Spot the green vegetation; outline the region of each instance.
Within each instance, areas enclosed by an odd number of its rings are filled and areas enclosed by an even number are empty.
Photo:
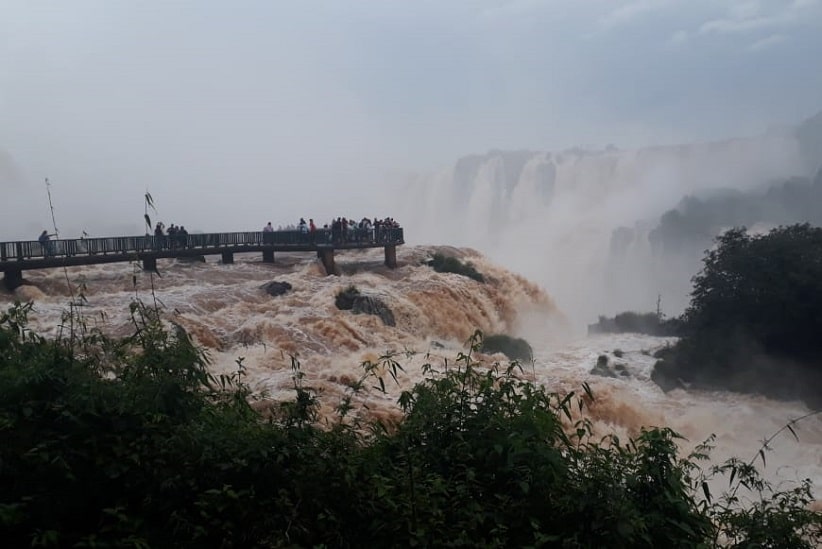
[[[440,253],[434,253],[432,258],[426,263],[436,271],[442,273],[455,273],[472,279],[482,283],[486,282],[483,275],[476,270],[471,262],[464,263],[455,257],[451,256],[446,256]]]
[[[665,319],[661,314],[653,313],[621,312],[612,318],[599,315],[597,323],[588,325],[588,334],[607,333],[640,333],[657,336],[676,336],[680,334],[681,324],[680,319]]]
[[[666,379],[679,378],[684,382],[721,387],[744,392],[760,392],[775,397],[802,398],[812,406],[822,404],[822,309],[822,229],[803,224],[777,228],[766,235],[749,235],[744,228],[727,231],[717,239],[717,246],[706,253],[703,270],[695,277],[691,303],[683,318],[684,335],[667,358],[656,365],[654,378],[664,383]]]
[[[400,396],[397,422],[369,420],[364,395],[386,387],[380,371],[395,378],[402,367],[392,356],[367,364],[332,417],[319,420],[317,399],[293,358],[294,400],[270,405],[264,418],[250,404],[241,358],[234,375],[210,375],[207,358],[178,326],[168,331],[157,310],[133,304],[134,335],[116,340],[85,329],[81,319],[70,319],[68,336],[49,341],[28,330],[26,319],[31,306],[18,306],[0,316],[0,536],[7,547],[398,547],[427,546],[502,547],[712,547],[725,538],[732,547],[815,547],[822,539],[822,518],[805,509],[811,498],[808,481],[783,492],[772,492],[750,463],[733,461],[704,472],[696,464],[706,456],[707,445],[685,459],[677,456],[677,435],[668,429],[648,429],[629,442],[592,436],[590,423],[577,414],[593,396],[585,385],[583,395],[557,395],[521,379],[518,365],[485,367],[473,357],[482,335],[476,334],[469,351],[437,368],[424,365],[424,380]],[[711,475],[730,474],[729,492],[714,499],[706,486]],[[745,505],[735,493],[741,484],[753,490],[752,502]]]
[[[482,340],[481,351],[487,353],[502,353],[511,360],[525,361],[530,362],[533,358],[533,352],[531,346],[526,340],[501,334],[487,336]]]

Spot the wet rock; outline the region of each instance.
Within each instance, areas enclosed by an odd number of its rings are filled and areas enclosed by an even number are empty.
[[[672,364],[668,363],[663,360],[659,360],[655,364],[651,374],[651,380],[659,386],[666,393],[672,390],[684,387],[684,384],[680,378],[676,375],[676,371]]]
[[[338,309],[343,310],[350,310],[356,314],[369,314],[379,316],[385,325],[390,326],[395,326],[395,318],[392,311],[383,301],[378,298],[361,294],[355,286],[352,285],[340,291],[335,295],[335,304]]]
[[[589,372],[592,375],[597,375],[603,377],[617,378],[617,374],[611,370],[608,364],[608,359],[607,355],[599,355],[596,366]]]
[[[517,338],[504,334],[493,334],[485,336],[482,342],[481,351],[485,353],[502,353],[511,360],[531,362],[533,356],[533,352],[532,348],[528,342],[521,338]]]
[[[285,282],[273,281],[260,286],[264,291],[270,295],[276,297],[284,294],[288,291],[292,289],[291,283]]]
[[[360,292],[355,286],[351,285],[345,289],[338,292],[335,297],[335,306],[341,310],[352,310],[356,298],[361,296]]]
[[[358,295],[354,297],[351,311],[356,314],[369,314],[379,316],[386,326],[396,326],[395,319],[392,311],[383,301],[378,298],[368,296]]]

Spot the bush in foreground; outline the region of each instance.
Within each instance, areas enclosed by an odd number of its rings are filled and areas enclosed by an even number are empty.
[[[771,493],[750,464],[732,461],[706,474],[727,472],[760,495],[749,507],[739,505],[735,489],[717,500],[711,499],[695,456],[677,457],[677,435],[668,429],[648,429],[633,441],[593,437],[588,421],[575,415],[593,395],[555,394],[521,379],[517,365],[486,367],[472,358],[481,338],[478,334],[470,350],[439,369],[426,364],[424,381],[399,396],[401,419],[396,422],[369,421],[362,393],[384,387],[381,371],[395,377],[402,366],[391,357],[364,364],[364,374],[338,408],[336,417],[319,423],[316,395],[304,385],[298,362],[293,361],[294,400],[271,405],[269,419],[262,419],[249,404],[241,359],[233,376],[210,376],[206,358],[180,329],[167,331],[156,312],[137,303],[132,307],[135,335],[118,341],[94,334],[49,342],[26,328],[27,307],[16,307],[0,318],[0,506],[0,535],[7,546],[100,547],[396,547],[448,545],[478,547],[710,547],[725,536],[733,546],[812,547],[822,539],[819,516],[804,509],[811,497],[807,482],[791,491]]]

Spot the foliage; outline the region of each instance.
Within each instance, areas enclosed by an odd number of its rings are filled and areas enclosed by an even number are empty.
[[[361,295],[359,289],[353,285],[349,285],[348,287],[338,292],[335,297],[335,306],[341,310],[351,310],[353,307],[355,299],[357,296]]]
[[[750,235],[744,228],[727,231],[717,239],[717,246],[706,253],[703,269],[694,279],[691,303],[684,316],[684,337],[676,346],[673,360],[658,365],[659,371],[680,377],[685,381],[718,385],[735,390],[763,392],[772,396],[804,399],[812,405],[822,402],[822,396],[817,389],[822,381],[822,314],[822,229],[803,224],[776,228],[766,235]]]
[[[149,209],[156,213],[156,208],[154,204],[154,200],[151,194],[146,190],[144,197],[144,220],[146,227],[146,234],[148,235],[152,233],[152,221],[149,215]]]
[[[434,253],[432,257],[427,263],[430,266],[437,272],[444,273],[452,273],[467,277],[482,283],[486,282],[483,275],[477,271],[471,262],[464,263],[455,257],[451,256],[446,256],[440,253]]]
[[[483,337],[480,351],[487,353],[501,353],[512,360],[531,361],[533,358],[533,352],[529,343],[525,340],[521,338],[516,338],[502,334],[497,334]]]
[[[813,228],[807,224],[776,228],[767,235],[751,236],[742,228],[728,231],[719,237],[716,248],[708,251],[704,261],[704,269],[695,277],[691,303],[686,313],[689,332],[742,330],[762,345],[766,352],[802,359],[816,357],[822,349],[822,316],[818,315],[822,307],[822,228]]]
[[[612,319],[605,316],[599,316],[597,323],[588,326],[588,334],[605,333],[639,333],[657,336],[678,336],[681,329],[681,322],[678,318],[666,319],[661,315],[656,313],[623,312],[616,314]]]
[[[668,429],[648,429],[626,444],[614,437],[593,438],[589,422],[581,414],[592,393],[559,395],[521,379],[517,364],[485,366],[473,358],[482,338],[477,332],[468,351],[440,368],[425,364],[424,380],[400,395],[398,420],[370,421],[364,397],[371,391],[385,392],[385,375],[395,379],[402,366],[391,356],[363,364],[363,376],[353,384],[332,418],[321,420],[315,392],[305,381],[298,362],[292,358],[294,400],[270,405],[266,420],[250,406],[241,357],[233,375],[209,375],[208,360],[181,329],[163,322],[157,310],[133,304],[134,335],[117,341],[89,331],[71,339],[45,340],[26,327],[31,305],[15,306],[0,318],[0,534],[6,546],[99,547],[401,547],[413,546],[526,547],[708,547],[727,537],[738,547],[764,543],[803,548],[820,541],[820,516],[804,509],[810,497],[808,485],[745,505],[734,490],[713,501],[703,484],[709,476],[731,471],[731,481],[767,491],[750,464],[732,462],[703,474],[695,462],[704,456],[677,457],[677,435]]]

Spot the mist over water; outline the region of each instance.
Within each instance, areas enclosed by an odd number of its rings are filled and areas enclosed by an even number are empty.
[[[413,242],[435,243],[444,241],[474,247],[513,271],[520,272],[548,289],[578,328],[595,321],[598,315],[630,310],[652,311],[661,295],[664,313],[678,315],[687,304],[691,277],[698,271],[705,244],[663,255],[653,251],[649,237],[664,212],[675,207],[686,196],[708,196],[721,190],[753,191],[775,181],[804,173],[800,144],[791,131],[773,132],[759,137],[700,144],[621,150],[612,147],[602,150],[573,149],[560,152],[495,151],[461,159],[451,168],[409,184],[397,205],[408,228],[406,237]]]

